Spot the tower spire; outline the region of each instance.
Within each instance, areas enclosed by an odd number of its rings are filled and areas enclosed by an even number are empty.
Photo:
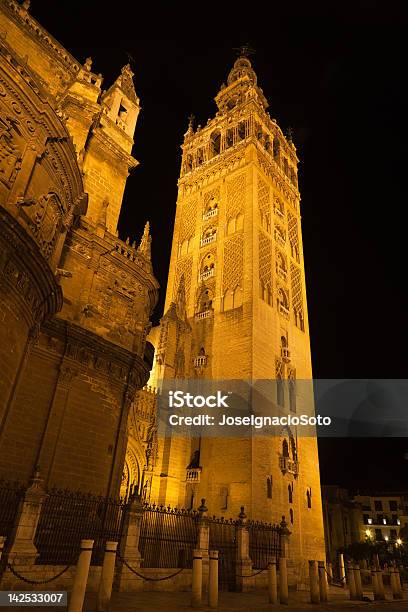
[[[148,220],[145,225],[144,231],[143,234],[138,250],[142,254],[149,259],[150,259],[151,255],[151,246],[150,225]]]

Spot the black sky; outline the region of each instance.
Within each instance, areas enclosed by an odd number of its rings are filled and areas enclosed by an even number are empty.
[[[128,181],[119,228],[121,236],[139,239],[146,218],[152,225],[154,270],[162,288],[155,321],[162,313],[169,259],[180,161],[180,146],[191,112],[203,126],[216,110],[213,99],[235,60],[233,48],[249,41],[258,53],[251,59],[270,106],[270,113],[284,130],[291,125],[301,163],[299,169],[303,236],[314,376],[320,378],[405,378],[407,337],[406,246],[408,239],[403,215],[406,205],[407,26],[408,20],[400,4],[369,1],[335,3],[267,3],[225,4],[197,3],[186,6],[176,3],[143,5],[123,0],[110,8],[99,2],[75,3],[33,0],[30,11],[80,62],[92,55],[94,71],[105,75],[104,88],[109,86],[127,60],[126,51],[134,58],[135,85],[143,108],[136,128],[134,154],[141,163]],[[323,482],[368,487],[408,487],[402,453],[408,449],[404,438],[390,441],[370,440],[364,442],[320,440],[320,453]]]

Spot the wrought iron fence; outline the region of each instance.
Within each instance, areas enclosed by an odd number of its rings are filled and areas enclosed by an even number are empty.
[[[104,548],[106,540],[119,541],[121,536],[125,504],[124,500],[103,497],[71,491],[54,489],[50,491],[43,504],[34,542],[39,552],[37,563],[42,564],[56,564],[60,565],[75,562],[80,550],[80,543],[82,539],[93,539],[94,543],[91,564],[100,566],[103,562]]]
[[[13,528],[19,504],[25,492],[25,488],[21,483],[2,480],[0,480],[0,535],[3,536],[9,537]]]
[[[214,516],[209,519],[209,550],[218,550],[219,564],[219,585],[222,590],[236,591],[236,566],[237,546],[236,529],[238,521],[231,519],[218,518]]]
[[[279,559],[282,553],[281,538],[281,530],[279,525],[269,523],[254,521],[248,521],[249,537],[249,554],[252,560],[252,567],[255,569],[265,568],[272,559]]]
[[[141,525],[139,548],[142,559],[141,567],[168,568],[187,568],[192,567],[192,561],[193,551],[197,543],[198,528],[197,524],[198,512],[189,510],[145,504]]]

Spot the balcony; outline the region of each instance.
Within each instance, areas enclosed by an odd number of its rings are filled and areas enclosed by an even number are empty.
[[[200,273],[199,280],[202,281],[206,280],[209,278],[213,277],[215,274],[215,270],[216,269],[212,268],[211,269],[204,271]]]
[[[213,234],[207,237],[201,239],[200,242],[201,247],[205,246],[212,243],[216,241],[216,233]]]
[[[287,318],[289,318],[289,310],[282,302],[278,302],[278,309],[280,313],[281,314]]]
[[[208,359],[206,355],[202,355],[204,356],[197,356],[194,360],[194,367],[205,367],[207,364]]]
[[[286,282],[287,278],[287,271],[283,268],[279,266],[276,266],[276,272],[279,277],[284,281]]]
[[[211,318],[213,315],[213,311],[212,309],[201,312],[197,313],[196,312],[195,318],[199,320]]]
[[[202,218],[204,221],[209,219],[218,215],[218,208],[213,208],[215,209],[210,210],[204,214]]]
[[[286,347],[281,347],[281,355],[282,359],[285,363],[289,363],[290,361],[290,350]]]
[[[293,461],[290,457],[281,455],[279,458],[279,466],[283,474],[290,473],[296,476],[298,475],[299,471],[299,466],[298,461]]]
[[[200,481],[200,479],[202,468],[200,467],[196,468],[188,468],[187,471],[186,478],[186,482],[192,484],[198,484]]]

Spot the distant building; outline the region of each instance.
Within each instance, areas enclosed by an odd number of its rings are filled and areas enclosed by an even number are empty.
[[[322,486],[322,496],[325,531],[326,553],[329,560],[334,561],[339,550],[355,542],[362,542],[368,539],[374,542],[388,542],[392,546],[399,546],[408,540],[408,492],[359,492],[351,495],[345,488],[329,485],[331,486]]]

